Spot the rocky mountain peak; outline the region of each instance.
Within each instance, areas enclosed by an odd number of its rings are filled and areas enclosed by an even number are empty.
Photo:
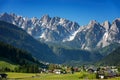
[[[92,29],[93,31],[102,29],[102,26],[95,20],[91,20],[87,26],[87,29]]]
[[[0,16],[0,19],[4,21],[9,22],[13,24],[18,26],[23,29],[29,34],[35,38],[38,39],[44,39],[44,41],[62,41],[72,35],[80,26],[75,22],[70,21],[66,19],[58,17],[50,17],[49,15],[45,15],[40,18],[42,19],[35,18],[37,17],[29,18],[19,17],[18,15],[14,14],[9,14],[5,13],[3,14],[8,16],[7,17],[3,16]]]
[[[39,19],[35,17],[31,18],[27,18],[14,14],[2,13],[4,14],[0,14],[0,20],[2,20],[13,24],[16,25],[24,30],[29,34],[35,38],[35,39],[46,42],[51,42],[56,43],[58,44],[64,42],[66,46],[67,44],[69,47],[69,45],[73,47],[77,45],[77,48],[86,49],[88,50],[93,49],[97,47],[104,47],[114,42],[120,43],[120,18],[115,19],[111,25],[109,21],[106,21],[102,24],[100,24],[95,20],[90,21],[89,24],[83,27],[80,27],[78,23],[62,18],[58,17],[50,17],[49,15],[45,15],[40,19]]]
[[[118,18],[114,20],[113,23],[114,24],[116,24],[119,29],[120,27],[120,18]]]
[[[118,18],[114,20],[111,26],[110,30],[118,33],[119,31],[120,33],[120,18]]]
[[[99,25],[99,23],[95,20],[91,20],[88,25],[90,27],[95,27],[95,25]]]
[[[120,18],[116,18],[113,22],[120,22]]]
[[[51,17],[47,14],[45,15],[43,15],[41,19],[47,19]]]
[[[10,22],[10,18],[13,18],[7,13],[3,13],[2,15],[1,13],[0,20],[4,20],[8,22]]]
[[[107,32],[109,30],[111,25],[109,21],[105,21],[102,25],[106,30]]]
[[[95,20],[91,20],[89,23],[89,25],[92,25],[97,24],[99,23]]]
[[[50,17],[49,15],[46,15],[42,16],[43,17],[39,20],[45,23],[49,22],[51,18]]]
[[[9,14],[5,12],[6,13],[2,13],[1,16],[8,16]]]
[[[34,18],[31,18],[31,20],[34,24],[38,21],[40,20],[36,17],[32,17]]]

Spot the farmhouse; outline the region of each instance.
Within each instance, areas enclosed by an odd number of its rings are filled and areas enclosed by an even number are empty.
[[[61,69],[54,69],[53,73],[54,72],[56,74],[61,74],[62,73]]]

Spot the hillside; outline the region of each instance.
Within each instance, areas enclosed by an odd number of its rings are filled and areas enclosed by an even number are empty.
[[[108,55],[119,47],[120,47],[120,44],[118,43],[113,43],[105,47],[100,49],[96,49],[95,51],[100,53],[101,55],[106,56]]]
[[[54,62],[58,61],[56,55],[55,57],[54,53],[52,53],[51,49],[48,49],[50,48],[46,45],[41,43],[36,40],[31,36],[29,35],[23,30],[12,24],[6,22],[0,21],[0,35],[1,33],[0,37],[0,41],[2,41],[6,43],[10,44],[16,47],[24,50],[29,52],[35,57],[40,60],[45,61]]]
[[[12,71],[19,72],[38,72],[38,70],[41,66],[42,69],[44,65],[45,66],[43,63],[41,63],[33,57],[32,56],[31,54],[25,51],[19,49],[5,43],[1,42],[0,43],[0,72],[4,72],[8,71],[7,72],[11,71],[14,72]]]
[[[6,44],[2,42],[0,42],[0,59],[1,61],[5,61],[11,63],[19,65],[29,64],[33,63],[31,64],[40,64],[35,58],[34,60],[34,56],[33,58],[31,54],[27,52],[14,47],[10,45]]]
[[[101,65],[120,65],[120,47],[118,48],[105,57],[98,63]]]
[[[59,56],[59,58],[61,58],[64,64],[70,65],[74,65],[75,67],[75,65],[90,64],[95,62],[99,60],[103,57],[100,53],[96,52],[92,52],[84,50],[76,49],[72,48],[74,49],[67,47],[63,47],[56,45],[52,46],[50,46],[50,47],[57,56]]]
[[[0,69],[1,67],[3,71],[4,70],[6,69],[4,68],[9,68],[12,72],[16,67],[17,69],[18,65],[11,62],[9,61],[11,60],[3,59],[4,58],[0,59]],[[1,73],[1,69],[0,70]]]
[[[98,60],[101,59],[102,56],[99,53],[95,54],[97,53],[92,53],[88,51],[77,49],[71,49],[73,48],[69,49],[64,47],[62,47],[58,45],[52,45],[52,47],[45,45],[47,44],[41,43],[33,38],[33,37],[26,33],[25,31],[18,27],[12,24],[6,22],[0,21],[0,41],[3,41],[4,42],[12,45],[23,50],[27,51],[33,55],[31,56],[33,56],[39,60],[47,62],[56,63],[62,63],[69,62],[75,60],[73,61],[78,61],[82,63],[87,62],[93,62]]]

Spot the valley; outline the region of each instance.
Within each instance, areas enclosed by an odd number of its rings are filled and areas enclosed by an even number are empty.
[[[0,0],[0,80],[120,80],[120,0]]]
[[[44,15],[41,19],[33,18],[29,19],[21,16],[18,16],[15,14],[2,13],[4,14],[0,14],[0,72],[2,73],[6,73],[8,76],[8,80],[14,79],[27,80],[36,80],[41,79],[50,80],[54,79],[57,80],[59,75],[59,79],[65,80],[76,79],[74,80],[85,79],[100,79],[101,74],[105,78],[110,80],[119,79],[120,71],[120,62],[119,64],[120,58],[120,50],[120,32],[119,34],[120,28],[120,20],[119,18],[114,20],[112,24],[107,21],[106,21],[102,24],[101,24],[96,21],[90,21],[89,25],[83,26],[79,26],[79,24],[75,22],[70,21],[63,18],[57,17],[49,17],[48,15]],[[111,71],[111,73],[108,72]],[[112,74],[115,73],[114,75]],[[12,76],[15,75],[17,76]]]

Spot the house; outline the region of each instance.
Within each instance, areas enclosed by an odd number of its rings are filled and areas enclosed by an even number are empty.
[[[117,73],[115,68],[115,70],[113,69],[106,69],[105,72],[107,75],[105,76],[109,78],[117,76],[118,71]]]
[[[101,79],[104,79],[105,76],[103,75],[99,75],[100,80]]]
[[[90,73],[97,73],[97,68],[95,66],[91,66],[87,68],[87,71]]]
[[[108,78],[115,77],[119,75],[118,70],[116,67],[106,66],[108,67],[101,67],[97,72],[96,78],[97,77],[98,78],[102,78],[100,79],[105,78],[103,79]],[[103,78],[103,76],[104,76],[104,77]]]
[[[94,71],[95,70],[91,69],[86,70],[90,73],[94,73]]]
[[[61,69],[54,69],[53,73],[57,74],[61,74],[62,73]]]

